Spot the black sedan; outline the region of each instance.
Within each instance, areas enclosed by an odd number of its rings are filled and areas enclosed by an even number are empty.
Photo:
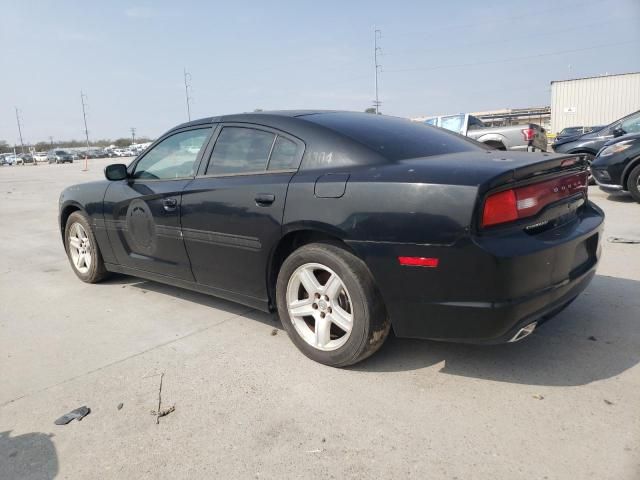
[[[108,180],[71,186],[61,193],[59,223],[66,251],[76,275],[85,282],[98,282],[110,272],[120,272],[215,295],[267,311],[278,311],[282,324],[297,347],[310,358],[328,365],[344,366],[358,362],[378,350],[392,327],[397,336],[492,344],[522,339],[577,297],[593,278],[600,253],[603,213],[587,199],[587,165],[580,156],[500,152],[454,133],[402,119],[364,113],[297,111],[230,115],[193,121],[171,129],[129,165],[115,164],[104,169]]]
[[[636,201],[640,202],[640,133],[623,136],[610,141],[602,148],[593,162],[591,169],[594,177],[600,188],[608,192],[617,191],[628,191]]]

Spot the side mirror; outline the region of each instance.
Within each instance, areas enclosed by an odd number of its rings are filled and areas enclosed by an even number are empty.
[[[126,164],[112,164],[105,167],[104,171],[106,179],[113,181],[117,181],[126,179],[128,175],[127,168]]]
[[[626,132],[619,126],[618,126],[613,129],[613,133],[612,131],[614,137],[619,137],[625,134]]]

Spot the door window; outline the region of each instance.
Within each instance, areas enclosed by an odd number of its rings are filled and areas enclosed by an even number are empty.
[[[177,133],[160,142],[147,152],[144,156],[136,165],[133,177],[139,179],[174,179],[195,176],[195,162],[212,128],[204,128]]]
[[[217,138],[212,155],[206,173],[208,175],[238,174],[262,172],[266,170],[268,160],[275,138],[275,134],[260,130],[243,127],[224,127]]]

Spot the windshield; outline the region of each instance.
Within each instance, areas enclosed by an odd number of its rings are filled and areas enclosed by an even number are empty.
[[[571,127],[563,129],[560,133],[560,135],[570,135],[579,134],[583,133],[583,128],[581,127]]]

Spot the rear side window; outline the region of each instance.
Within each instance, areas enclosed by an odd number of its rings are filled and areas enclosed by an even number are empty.
[[[361,113],[324,113],[303,116],[305,120],[319,124],[351,138],[377,152],[391,161],[435,155],[485,150],[486,146],[462,136],[434,127],[421,123],[395,117],[391,117]]]
[[[216,175],[258,172],[266,170],[270,152],[274,142],[275,134],[265,131],[242,127],[224,127],[217,138],[209,164],[206,171],[207,175]]]
[[[279,135],[276,140],[273,149],[268,166],[268,170],[284,170],[297,169],[301,160],[302,150],[296,143]]]

